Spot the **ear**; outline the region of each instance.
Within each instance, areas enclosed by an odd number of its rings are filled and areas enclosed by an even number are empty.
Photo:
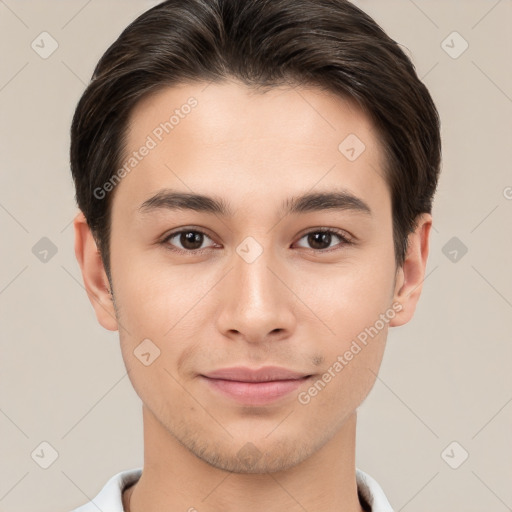
[[[113,331],[119,330],[113,302],[109,292],[109,284],[100,253],[88,224],[81,210],[74,220],[75,244],[75,255],[80,266],[86,291],[90,301],[95,311],[98,321],[105,329]]]
[[[422,290],[426,266],[429,250],[429,244],[430,232],[432,224],[432,218],[430,214],[424,213],[419,216],[417,220],[417,226],[414,232],[409,235],[408,240],[408,248],[405,260],[402,266],[397,272],[393,303],[400,303],[402,308],[389,323],[390,326],[399,326],[409,322],[413,315]]]

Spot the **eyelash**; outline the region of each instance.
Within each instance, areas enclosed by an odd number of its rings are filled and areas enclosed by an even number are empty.
[[[169,242],[174,237],[183,233],[198,233],[203,235],[211,240],[207,233],[198,229],[183,229],[171,233],[164,238],[161,242],[167,249],[180,254],[195,255],[199,255],[213,248],[209,247],[201,249],[190,250],[177,248],[171,245]],[[314,229],[303,234],[298,240],[301,240],[311,234],[316,233],[328,233],[337,236],[342,242],[336,246],[326,249],[308,249],[317,253],[329,253],[333,251],[340,250],[344,246],[353,245],[353,241],[344,232],[330,228],[328,229]]]

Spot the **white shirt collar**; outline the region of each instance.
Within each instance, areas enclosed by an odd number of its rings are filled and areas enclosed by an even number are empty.
[[[138,481],[142,473],[142,468],[135,468],[124,471],[118,473],[109,479],[102,489],[94,499],[86,504],[75,509],[71,512],[124,512],[122,504],[122,493],[125,488]],[[364,499],[369,506],[371,512],[393,512],[392,508],[379,484],[371,476],[356,468],[356,477],[358,492],[360,496]]]

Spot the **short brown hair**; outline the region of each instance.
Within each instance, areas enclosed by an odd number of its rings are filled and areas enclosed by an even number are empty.
[[[185,82],[212,81],[219,83],[230,78],[238,79],[249,87],[266,88],[282,85],[316,86],[357,102],[377,128],[386,156],[385,176],[391,193],[395,258],[397,266],[403,265],[407,249],[407,237],[415,229],[417,216],[424,212],[430,213],[439,175],[441,152],[439,117],[429,92],[417,76],[413,64],[396,42],[387,35],[371,17],[346,0],[167,0],[145,12],[129,25],[103,55],[95,68],[92,79],[79,101],[72,121],[70,157],[78,207],[84,214],[97,242],[107,274],[110,280],[110,258],[109,247],[112,192],[104,198],[98,198],[94,191],[110,180],[120,165],[130,112],[142,98],[162,88]]]

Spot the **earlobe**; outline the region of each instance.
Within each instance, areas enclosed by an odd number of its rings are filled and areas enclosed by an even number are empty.
[[[81,270],[85,288],[90,301],[95,311],[98,321],[105,329],[113,331],[119,330],[113,302],[110,293],[108,280],[100,254],[93,236],[83,213],[80,211],[74,219],[75,245],[75,254]]]
[[[432,224],[432,218],[430,214],[424,213],[418,219],[417,226],[414,232],[409,235],[408,244],[408,248],[405,260],[402,266],[397,273],[393,303],[398,303],[402,306],[400,311],[390,322],[390,326],[398,326],[403,325],[411,320],[421,293],[424,279],[429,250],[429,244],[430,232]]]

